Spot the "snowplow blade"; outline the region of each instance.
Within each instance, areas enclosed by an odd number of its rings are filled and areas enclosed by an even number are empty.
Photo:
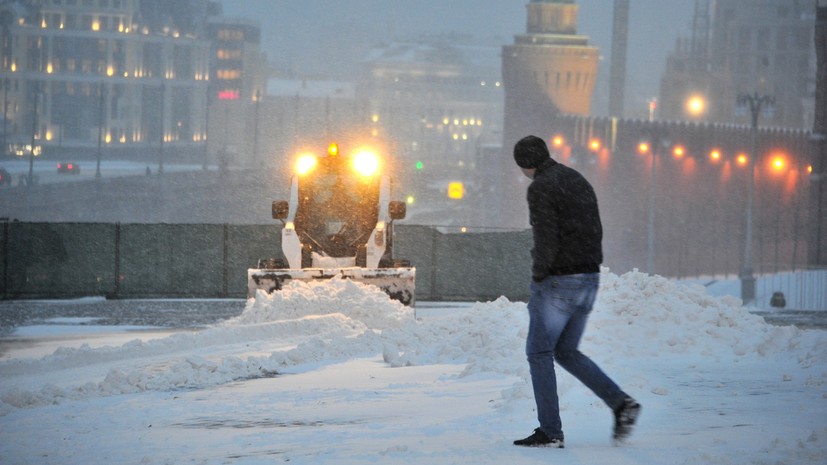
[[[339,277],[377,286],[393,300],[397,300],[407,306],[415,306],[415,268],[410,268],[347,268],[325,269],[318,268],[296,269],[248,269],[248,298],[254,297],[258,289],[263,290],[269,293],[282,289],[285,283],[291,280],[311,281],[318,280],[326,280]]]

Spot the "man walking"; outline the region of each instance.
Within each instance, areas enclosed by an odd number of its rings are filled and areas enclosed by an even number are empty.
[[[513,442],[519,446],[564,448],[564,437],[559,411],[554,360],[590,389],[613,410],[615,421],[613,437],[617,443],[628,437],[641,409],[641,405],[625,393],[590,359],[577,349],[599,287],[599,268],[602,261],[602,229],[596,196],[592,187],[580,173],[553,160],[544,141],[536,136],[526,136],[514,146],[514,159],[525,175],[533,180],[529,186],[527,195],[530,223],[533,231],[532,280],[528,304],[529,322],[526,350],[540,425],[531,436]]]

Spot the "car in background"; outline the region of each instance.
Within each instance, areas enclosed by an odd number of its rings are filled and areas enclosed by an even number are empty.
[[[0,167],[0,186],[4,184],[11,186],[12,182],[12,175],[4,168]]]
[[[76,174],[74,175],[80,174],[80,168],[78,164],[71,162],[61,162],[57,164],[57,173],[60,174]]]

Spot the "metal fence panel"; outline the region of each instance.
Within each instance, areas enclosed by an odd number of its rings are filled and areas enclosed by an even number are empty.
[[[228,225],[226,239],[227,259],[226,268],[227,296],[238,297],[247,297],[247,270],[257,266],[258,260],[264,258],[277,258],[281,256],[281,229],[273,225]]]
[[[5,242],[7,246],[4,261],[4,295],[19,297],[49,296],[58,297],[106,294],[111,292],[115,281],[113,255],[115,248],[114,225],[106,224],[32,223],[7,222]]]
[[[134,296],[218,296],[223,286],[223,225],[189,224],[126,224],[120,226],[119,275],[119,296],[129,297]]]

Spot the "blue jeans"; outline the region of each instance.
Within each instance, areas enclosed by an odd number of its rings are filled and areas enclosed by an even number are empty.
[[[621,405],[626,395],[596,364],[577,349],[597,295],[599,284],[599,273],[562,276],[551,276],[540,282],[532,282],[530,288],[531,294],[527,305],[530,318],[526,348],[540,428],[549,438],[564,439],[560,417],[554,360],[590,389],[613,410]]]

